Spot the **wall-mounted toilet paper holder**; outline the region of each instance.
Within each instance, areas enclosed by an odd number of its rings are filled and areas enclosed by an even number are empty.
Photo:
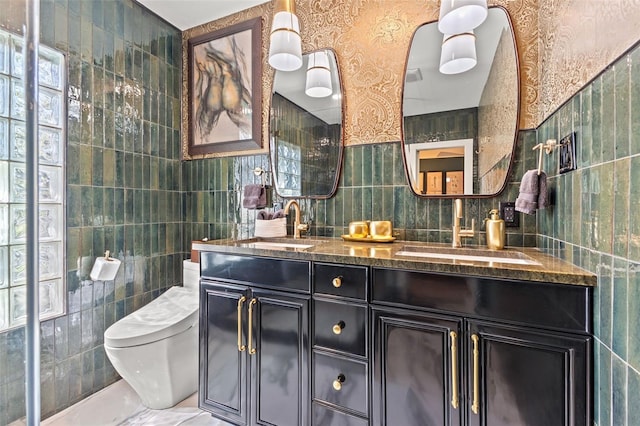
[[[111,251],[107,250],[104,257],[100,257],[96,258],[94,265],[90,274],[91,280],[96,281],[109,281],[114,280],[119,269],[121,262],[119,259],[114,258],[110,257],[110,252]]]

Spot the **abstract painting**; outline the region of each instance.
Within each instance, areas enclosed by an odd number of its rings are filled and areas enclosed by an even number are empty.
[[[190,120],[189,155],[231,152],[256,149],[261,147],[261,24],[261,18],[256,18],[196,37],[189,40],[189,112]]]

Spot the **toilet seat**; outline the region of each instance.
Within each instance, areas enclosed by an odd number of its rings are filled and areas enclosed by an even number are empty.
[[[122,348],[142,345],[152,343],[181,333],[193,326],[197,326],[199,304],[198,293],[186,288],[174,286],[169,289],[159,297],[143,307],[121,319],[112,325],[104,332],[104,345],[115,348]]]

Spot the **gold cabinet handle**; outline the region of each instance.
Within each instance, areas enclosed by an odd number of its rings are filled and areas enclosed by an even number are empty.
[[[333,333],[337,335],[340,335],[342,331],[346,324],[345,325],[344,321],[340,321],[332,327]]]
[[[452,391],[452,395],[451,404],[454,409],[458,409],[459,404],[458,387],[458,374],[457,351],[458,353],[457,344],[457,334],[454,330],[450,332],[451,342],[451,371]]]
[[[242,341],[242,304],[246,301],[246,297],[242,296],[237,303],[237,343],[238,351],[243,352],[246,348]]]
[[[340,276],[333,278],[332,283],[332,285],[336,288],[340,288],[342,284],[342,277]]]
[[[339,391],[342,389],[342,385],[346,380],[346,378],[344,374],[339,374],[337,378],[332,382],[332,387],[333,385],[334,390]]]
[[[248,346],[249,354],[253,356],[256,352],[256,349],[253,345],[252,333],[253,327],[253,307],[258,301],[254,298],[249,302],[248,315]]]
[[[479,410],[479,355],[478,344],[479,338],[477,334],[472,334],[471,338],[473,342],[473,395],[472,410],[474,414],[478,414]]]

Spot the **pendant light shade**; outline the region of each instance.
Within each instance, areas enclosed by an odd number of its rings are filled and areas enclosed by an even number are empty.
[[[317,98],[326,97],[332,94],[332,89],[331,72],[329,58],[326,51],[317,51],[309,54],[308,64],[306,78],[306,83],[305,92],[308,96]]]
[[[269,57],[268,61],[271,66],[277,70],[286,71],[293,71],[299,69],[302,65],[302,55],[300,31],[299,20],[295,13],[295,4],[294,0],[275,0],[274,14],[270,38]]]
[[[441,0],[441,5],[438,26],[439,31],[444,34],[457,34],[467,32],[472,30],[480,25],[484,22],[488,15],[487,0]]]
[[[443,40],[439,70],[443,74],[458,74],[470,70],[477,64],[477,60],[475,42],[475,36],[472,31],[460,34],[444,35]]]

